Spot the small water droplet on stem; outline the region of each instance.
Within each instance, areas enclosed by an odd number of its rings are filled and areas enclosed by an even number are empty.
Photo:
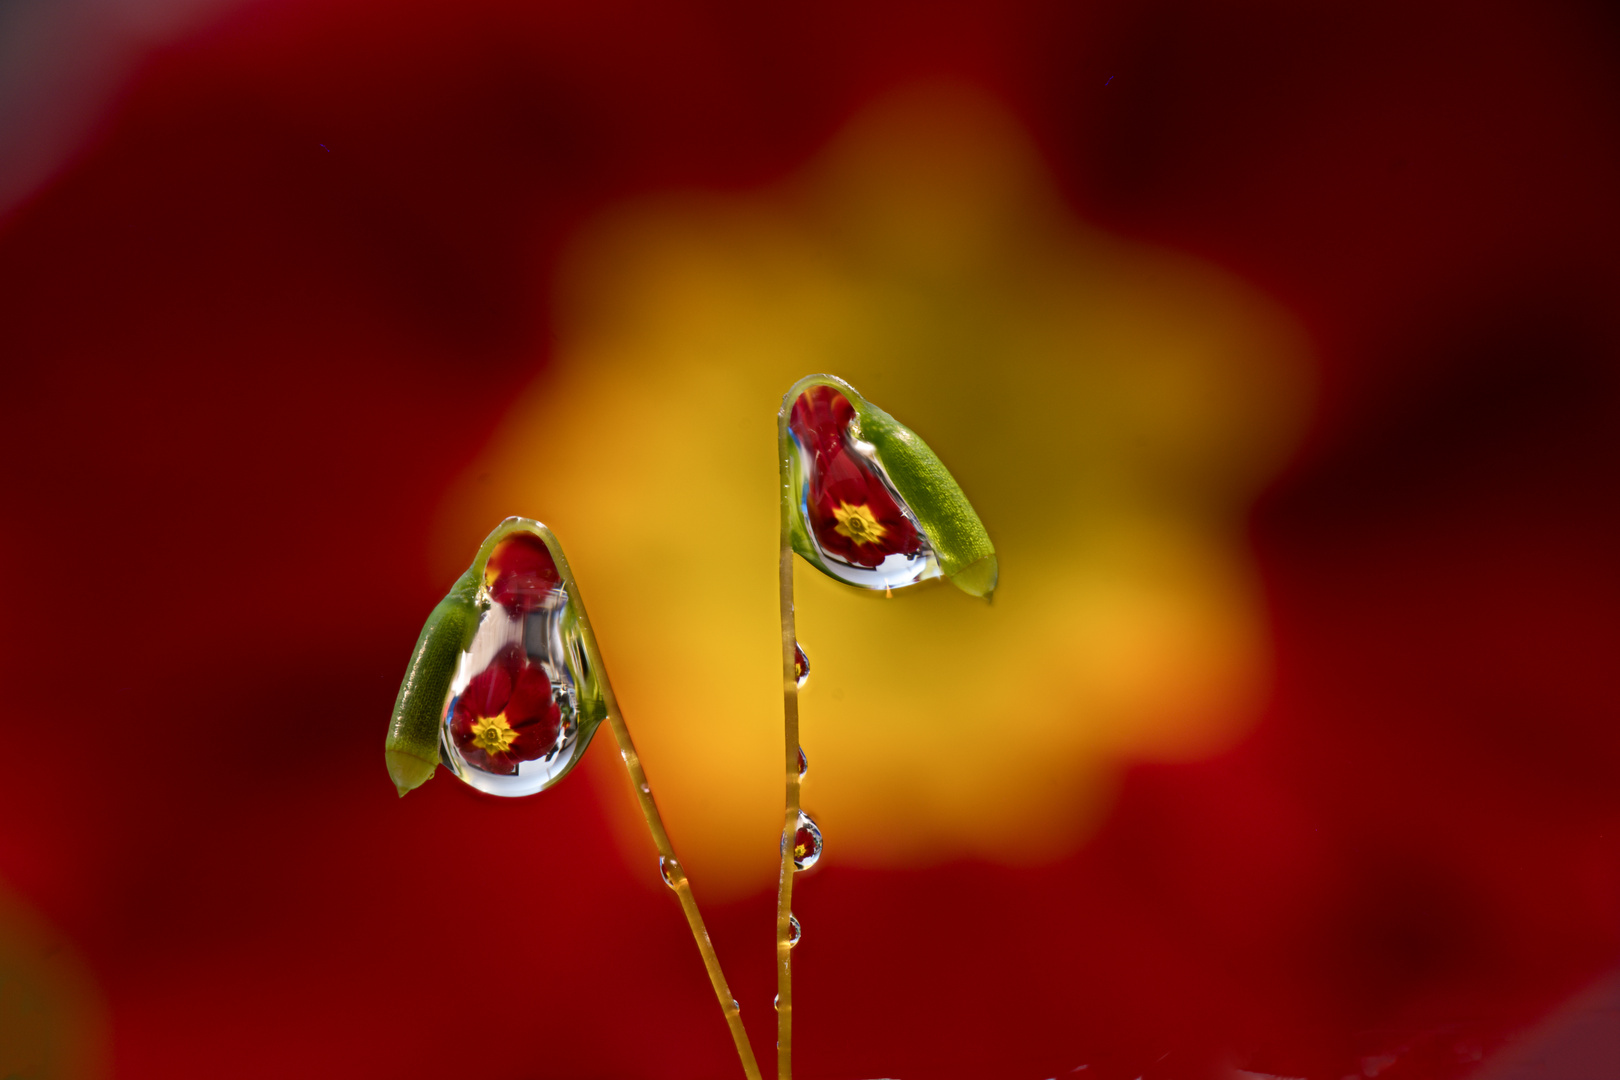
[[[823,845],[823,838],[820,829],[808,815],[801,810],[798,820],[793,843],[793,861],[795,869],[801,871],[811,868],[820,858]]]
[[[796,642],[795,646],[794,663],[797,687],[803,689],[808,677],[810,668],[808,659],[801,645]]]

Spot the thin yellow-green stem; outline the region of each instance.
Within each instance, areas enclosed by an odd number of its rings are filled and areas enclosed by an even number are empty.
[[[636,749],[613,692],[570,567],[554,537],[542,525],[541,530],[551,542],[549,546],[562,571],[569,599],[578,613],[588,662],[598,676],[608,720],[634,791],[661,860],[661,873],[675,892],[701,956],[737,1050],[747,1080],[762,1080],[761,1072],[740,1017],[740,1008],[729,988],[692,891],[689,878],[674,851]]]
[[[776,932],[778,1039],[777,1043],[778,1080],[790,1080],[792,1041],[791,932],[794,844],[800,807],[798,684],[795,655],[797,648],[793,596],[793,553],[791,535],[793,500],[787,419],[788,406],[785,402],[779,417],[778,439],[781,489],[779,572],[779,598],[781,619],[784,708],[784,741],[786,788]]]
[[[740,1017],[739,1005],[731,993],[691,889],[689,878],[676,857],[627,727],[610,694],[608,698],[608,718],[642,810],[662,861],[661,868],[666,880],[674,890],[698,947],[715,993],[720,1004],[748,1080],[761,1080],[761,1073]]]

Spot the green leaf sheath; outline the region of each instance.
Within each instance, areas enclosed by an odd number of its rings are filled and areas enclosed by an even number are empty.
[[[401,796],[430,779],[439,761],[439,723],[461,652],[469,645],[478,623],[478,610],[467,578],[463,578],[446,598],[438,604],[426,622],[411,657],[394,708],[385,743],[388,772]]]
[[[988,596],[995,588],[998,572],[995,552],[988,533],[964,493],[939,458],[918,435],[875,406],[857,398],[852,400],[859,420],[860,437],[871,444],[895,488],[914,514],[933,546],[942,571],[955,585],[974,596]]]

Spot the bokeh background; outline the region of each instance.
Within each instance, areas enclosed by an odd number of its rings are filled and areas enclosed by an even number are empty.
[[[567,545],[633,730],[761,1057],[769,1059],[780,722],[775,633],[774,409],[799,375],[829,369],[924,435],[954,469],[997,541],[1003,585],[989,607],[943,587],[878,599],[800,574],[808,805],[827,833],[826,857],[797,886],[796,1051],[806,1079],[1614,1076],[1620,926],[1620,535],[1614,481],[1620,458],[1620,23],[1603,6],[1570,3],[560,4],[498,0],[77,0],[0,7],[0,401],[5,779],[0,784],[0,1076],[715,1077],[738,1071],[711,993],[607,744],[559,788],[521,802],[483,798],[444,775],[401,802],[382,769],[382,730],[420,621],[503,515],[546,519]]]

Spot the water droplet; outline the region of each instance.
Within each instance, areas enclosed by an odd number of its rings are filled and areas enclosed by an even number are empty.
[[[796,642],[794,661],[797,687],[802,689],[807,681],[810,669],[809,661],[801,645]]]
[[[732,1011],[740,1013],[740,1004],[734,997],[731,1002],[731,1007]]]
[[[816,568],[845,583],[869,590],[888,590],[943,576],[936,557],[913,512],[894,488],[871,444],[860,440],[852,429],[854,408],[842,393],[830,386],[813,386],[799,395],[792,405],[788,427],[798,453],[790,468],[794,484],[794,507],[811,552],[800,551]]]
[[[779,994],[773,996],[773,1009],[778,1010],[779,1012],[780,1007],[779,1000],[781,995]]]
[[[808,815],[800,811],[794,838],[793,859],[795,869],[801,871],[813,867],[822,854],[823,840],[820,829]]]
[[[796,916],[790,916],[790,929],[788,943],[790,948],[796,947],[802,935],[802,929],[800,923]]]
[[[805,752],[801,746],[797,752],[798,764],[798,775],[801,782],[807,773],[808,769],[808,760]]]
[[[679,887],[680,882],[684,880],[684,873],[679,865],[678,861],[660,856],[659,861],[660,875],[667,886],[673,889]]]
[[[502,796],[527,796],[554,785],[578,762],[605,713],[599,682],[576,661],[582,654],[578,616],[570,604],[554,560],[543,539],[526,522],[497,543],[487,561],[479,600],[482,611],[472,642],[460,656],[440,723],[440,760],[461,779],[481,791]]]
[[[646,783],[641,783],[640,788],[641,792],[645,794],[650,794],[650,786]]]

